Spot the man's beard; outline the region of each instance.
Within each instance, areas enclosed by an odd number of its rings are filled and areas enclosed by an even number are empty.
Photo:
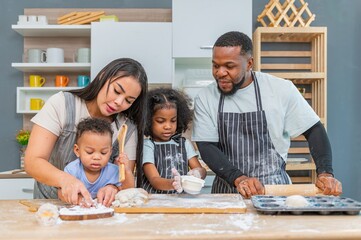
[[[222,94],[226,96],[232,95],[237,92],[236,91],[240,89],[240,88],[243,84],[245,81],[245,75],[242,79],[242,80],[237,83],[236,84],[232,83],[232,88],[229,92],[225,92],[219,87],[218,80],[217,81],[217,86],[219,90]]]

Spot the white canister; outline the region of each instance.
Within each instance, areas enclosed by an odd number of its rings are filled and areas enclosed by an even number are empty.
[[[60,48],[47,48],[45,55],[45,61],[48,63],[64,63],[64,49]]]
[[[19,25],[23,25],[28,23],[28,16],[26,15],[18,15],[18,20],[17,24]]]
[[[90,63],[91,55],[91,53],[90,48],[79,48],[76,53],[76,58],[75,56],[76,62],[81,63]]]
[[[29,15],[31,16],[28,16],[28,24],[32,25],[36,25],[38,23],[37,20],[37,16],[33,15]]]
[[[44,50],[32,48],[30,49],[28,49],[27,54],[27,62],[32,63],[39,63],[44,62],[44,59],[42,59],[42,54],[46,52],[42,51]]]
[[[48,24],[47,17],[43,15],[41,15],[37,16],[37,18],[38,24],[43,25],[44,25]]]

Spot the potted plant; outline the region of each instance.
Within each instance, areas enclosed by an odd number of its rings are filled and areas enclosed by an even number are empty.
[[[20,159],[20,168],[23,169],[24,167],[24,159],[26,147],[27,147],[30,136],[30,131],[26,130],[21,130],[17,133],[16,137],[16,141],[19,143],[20,147],[20,154],[21,152]]]

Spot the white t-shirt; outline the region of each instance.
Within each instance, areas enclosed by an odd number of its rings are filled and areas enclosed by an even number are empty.
[[[50,97],[42,108],[31,120],[34,123],[46,129],[51,132],[57,136],[60,135],[64,127],[66,114],[65,98],[63,92],[59,92]],[[75,127],[83,118],[91,117],[88,111],[86,104],[84,100],[74,95],[75,99]],[[135,130],[125,145],[124,150],[130,160],[136,160],[137,135],[137,131]],[[113,143],[117,138],[119,130],[117,130],[115,122],[112,122],[111,126],[114,132],[112,137]],[[118,119],[121,124],[125,122],[125,117],[122,115],[118,115]],[[69,151],[73,151],[70,148]]]
[[[147,163],[151,163],[153,164],[155,163],[154,154],[154,145],[150,139],[144,139],[143,156],[143,164]],[[187,138],[184,144],[187,156],[187,160],[191,159],[192,157],[197,156],[197,154],[194,149],[192,144]],[[178,143],[176,142],[172,139],[172,140],[165,142],[153,142],[158,145],[163,144],[176,144],[178,147]]]
[[[292,82],[287,80],[275,77],[269,74],[259,72],[255,72],[259,84],[262,106],[266,116],[269,133],[276,150],[286,160],[289,147],[290,147],[290,138],[297,137],[318,122],[320,119]],[[217,122],[217,117],[220,93],[215,82],[200,90],[194,101],[194,107],[195,115],[193,123],[192,137],[192,141],[219,142]],[[240,113],[257,111],[256,97],[255,94],[254,81],[248,87],[239,90],[233,95],[225,97],[223,108],[223,112],[236,112]]]

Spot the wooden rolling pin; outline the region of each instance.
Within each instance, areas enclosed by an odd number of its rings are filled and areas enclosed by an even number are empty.
[[[291,184],[289,185],[265,185],[265,195],[282,196],[300,195],[305,196],[313,196],[322,194],[322,191],[317,187],[313,184]]]
[[[127,131],[127,125],[125,124],[124,123],[121,127],[121,128],[118,135],[119,153],[120,154],[124,152],[125,139]],[[119,182],[123,182],[125,179],[125,171],[124,164],[120,164],[119,167]]]

